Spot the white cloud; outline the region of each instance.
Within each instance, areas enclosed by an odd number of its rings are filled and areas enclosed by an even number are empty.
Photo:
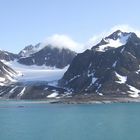
[[[58,34],[54,34],[56,35],[53,35],[45,39],[42,44],[44,46],[48,45],[52,45],[53,47],[57,47],[62,49],[63,48],[67,48],[76,52],[80,52],[83,51],[83,45],[77,42],[76,42],[68,36],[66,35]]]
[[[110,32],[113,32],[119,29],[120,30],[124,32],[132,32],[136,33],[139,38],[140,36],[140,30],[132,27],[126,24],[122,25],[119,25],[115,26],[112,28],[111,28]]]
[[[113,27],[107,31],[104,31],[99,34],[95,35],[92,36],[88,41],[83,44],[77,42],[73,40],[73,39],[66,35],[62,34],[55,34],[49,37],[48,37],[43,41],[42,46],[43,47],[47,45],[51,45],[55,47],[64,48],[69,48],[69,49],[74,51],[78,53],[80,53],[86,50],[86,49],[90,49],[91,48],[102,40],[102,38],[103,38],[109,35],[117,30],[120,30],[124,32],[135,32],[140,38],[140,30],[130,27],[132,26],[126,25],[118,25]]]
[[[105,37],[106,36],[106,32],[102,32],[102,33],[95,35],[94,35],[89,39],[85,45],[85,50],[86,48],[89,49],[101,41],[101,39]]]

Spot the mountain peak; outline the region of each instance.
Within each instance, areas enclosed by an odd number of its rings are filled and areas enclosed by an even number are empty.
[[[134,39],[138,37],[137,36],[135,33],[129,32],[122,32],[121,30],[117,30],[108,36],[102,39],[97,45],[92,47],[93,50],[104,52],[111,49],[117,48],[121,46],[126,44],[128,41],[129,40],[132,38]]]
[[[110,38],[111,39],[116,40],[122,37],[127,36],[131,34],[131,32],[123,32],[120,30],[116,30],[116,31],[112,33],[112,34],[107,37],[106,38],[106,39]]]

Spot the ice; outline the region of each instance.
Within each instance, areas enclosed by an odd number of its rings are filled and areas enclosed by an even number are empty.
[[[137,58],[129,52],[126,52],[133,57],[135,59]]]
[[[16,80],[8,75],[5,76],[12,82],[16,82]]]
[[[95,77],[93,77],[91,82],[90,85],[85,89],[87,90],[99,79]]]
[[[4,82],[5,80],[5,78],[1,77],[0,78],[0,82]]]
[[[5,84],[4,83],[0,83],[0,86],[4,86]]]
[[[47,98],[54,98],[58,96],[58,93],[57,92],[53,92],[53,93],[47,96]]]
[[[117,62],[116,60],[112,66],[113,67],[115,68],[117,63]]]
[[[66,68],[60,69],[53,67],[43,66],[45,65],[41,66],[34,65],[32,66],[28,66],[20,64],[16,61],[6,62],[8,61],[3,61],[5,64],[12,68],[20,74],[15,78],[20,82],[37,81],[45,81],[50,82],[59,80],[61,78],[68,68],[68,66],[64,67]]]
[[[97,49],[97,51],[105,52],[109,46],[110,47],[117,48],[121,46],[126,44],[128,39],[130,35],[124,36],[120,34],[120,36],[117,40],[111,39],[103,39],[105,40],[107,44],[99,46]]]
[[[92,84],[94,84],[98,78],[93,77],[92,80]]]
[[[9,91],[9,93],[13,93],[14,91],[18,86],[15,86],[14,88]]]
[[[119,81],[115,81],[118,83],[122,84],[126,82],[127,80],[127,76],[122,76],[116,72],[115,73]]]
[[[98,96],[103,96],[103,94],[101,93],[97,93],[100,95]]]
[[[127,92],[131,94],[128,96],[135,98],[139,97],[140,90],[130,85],[128,85],[128,86],[130,90],[130,91]]]
[[[124,46],[121,50],[121,52],[122,54],[125,48]]]
[[[76,75],[78,76],[75,76],[68,81],[70,82],[74,80],[79,77],[80,77],[80,75]]]
[[[14,77],[16,76],[15,73],[8,71],[3,65],[3,70],[9,74],[9,76]]]
[[[17,96],[20,97],[23,95],[26,89],[26,88],[25,86]]]

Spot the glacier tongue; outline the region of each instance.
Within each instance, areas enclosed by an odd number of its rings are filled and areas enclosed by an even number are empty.
[[[55,81],[55,82],[61,78],[68,68],[69,66],[64,67],[66,68],[60,69],[54,67],[42,66],[38,66],[34,65],[32,66],[28,66],[20,64],[16,61],[12,61],[8,62],[3,61],[4,63],[18,72],[19,74],[20,75],[16,76],[16,80],[20,82],[38,81],[44,81],[51,82]]]

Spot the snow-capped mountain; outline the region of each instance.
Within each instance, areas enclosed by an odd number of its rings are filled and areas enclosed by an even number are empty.
[[[131,35],[133,33],[122,32],[119,30],[117,30],[117,31],[113,33],[107,37],[103,38],[100,43],[99,43],[91,49],[95,49],[96,51],[100,51],[105,52],[107,50],[120,47],[121,46],[126,44],[127,42],[127,41]]]
[[[28,57],[32,54],[38,52],[40,50],[41,50],[42,47],[40,45],[42,44],[40,43],[36,44],[35,46],[31,45],[26,46],[23,50],[20,51],[18,55],[21,57]]]
[[[7,98],[33,99],[37,99],[48,98],[63,94],[64,96],[65,89],[57,87],[57,82],[63,75],[65,71],[66,71],[72,60],[76,55],[76,53],[64,47],[60,48],[55,46],[55,47],[50,45],[46,46],[40,45],[40,43],[34,46],[30,45],[24,48],[19,54],[15,55],[12,54],[1,50],[0,57],[2,67],[1,71],[2,73],[0,76],[0,97]],[[8,74],[3,72],[6,72],[2,69],[5,68],[9,69],[7,70]],[[9,72],[11,68],[14,72],[15,74]]]
[[[31,45],[30,49],[26,49],[26,53],[25,52],[24,55],[24,57],[22,57],[17,61],[20,63],[26,65],[35,65],[40,66],[44,65],[46,66],[59,68],[63,68],[70,64],[72,60],[76,55],[76,53],[66,48],[62,48],[62,49],[61,49],[50,45],[46,46],[41,49],[37,48],[36,50],[33,46],[33,50],[31,49],[32,47]],[[27,50],[29,50],[29,54],[28,52]],[[26,54],[27,54],[27,56],[25,55]],[[22,53],[19,54],[22,54],[23,55]],[[38,50],[40,51],[37,51]],[[33,53],[34,52],[36,53]]]
[[[63,77],[60,81],[59,84],[70,90],[74,93],[84,93],[82,94],[88,93],[103,96],[107,95],[112,96],[116,96],[135,97],[139,97],[140,89],[140,40],[135,33],[130,33],[122,32],[119,30],[109,36],[102,39],[100,43],[99,43],[95,46],[93,46],[91,50],[86,50],[86,51],[82,53],[77,55],[73,60],[69,68],[66,72]]]
[[[134,98],[139,97],[140,93],[140,38],[134,33],[120,32],[122,31],[118,30],[117,31],[106,37],[101,40],[98,44],[94,46],[89,50],[84,51],[83,53],[77,54],[76,53],[64,48],[59,48],[50,46],[39,47],[29,46],[24,49],[24,51],[21,51],[19,56],[16,60],[8,62],[7,61],[0,62],[1,75],[0,76],[0,97],[8,98],[25,99],[35,99],[56,98],[76,96],[82,95],[82,99],[86,96],[112,97],[132,97]],[[21,75],[17,76],[20,71]],[[68,63],[70,66],[68,67]]]

